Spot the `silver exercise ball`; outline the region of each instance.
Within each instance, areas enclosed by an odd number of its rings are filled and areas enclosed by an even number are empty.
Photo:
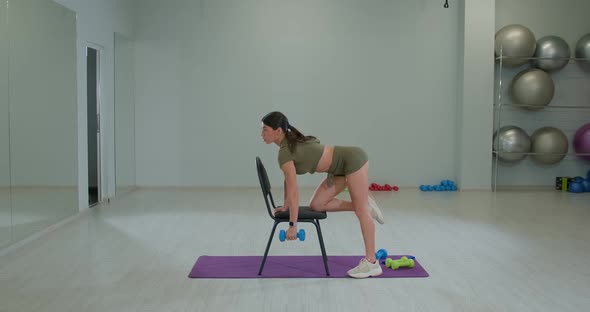
[[[536,130],[531,136],[531,153],[545,153],[543,154],[532,154],[531,158],[538,163],[550,165],[551,164],[555,164],[561,161],[565,156],[569,148],[568,139],[562,131],[553,127],[543,127]]]
[[[495,37],[495,53],[497,57],[501,55],[509,58],[503,58],[502,62],[503,66],[510,67],[516,67],[526,63],[528,60],[524,58],[533,57],[536,47],[536,40],[534,35],[531,30],[524,26],[517,24],[512,24],[504,27],[497,31]],[[511,58],[513,57],[525,57],[523,58]]]
[[[588,33],[581,37],[578,41],[576,46],[575,53],[576,58],[581,58],[590,59],[590,33]],[[586,60],[580,60],[579,63],[582,67],[583,69],[588,70],[590,71],[590,61]]]
[[[522,129],[516,126],[503,126],[493,135],[493,144],[494,150],[498,152],[497,157],[501,160],[507,162],[516,162],[524,159],[527,155],[522,153],[526,153],[530,152],[531,146],[531,141],[529,135]]]
[[[534,55],[534,57],[542,58],[532,60],[532,64],[534,67],[542,69],[546,71],[556,71],[565,67],[568,63],[571,56],[570,48],[566,41],[557,36],[545,36],[537,41],[536,49]]]
[[[513,80],[510,89],[512,98],[515,104],[520,105],[525,109],[530,110],[538,110],[549,104],[553,98],[555,90],[554,82],[548,73],[539,69],[532,68],[523,71],[516,75]]]

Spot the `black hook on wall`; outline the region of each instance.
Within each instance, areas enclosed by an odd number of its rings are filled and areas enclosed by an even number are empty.
[[[446,0],[444,6],[444,8],[449,8],[448,0]]]

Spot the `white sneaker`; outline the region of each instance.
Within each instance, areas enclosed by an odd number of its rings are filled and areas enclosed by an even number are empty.
[[[374,219],[381,224],[384,224],[384,219],[381,211],[374,199],[370,196],[368,198],[368,205],[370,213],[373,218]]]
[[[372,276],[380,276],[383,272],[378,260],[374,263],[370,263],[365,257],[359,263],[359,265],[354,268],[350,269],[347,273],[350,277],[357,278],[366,278]]]

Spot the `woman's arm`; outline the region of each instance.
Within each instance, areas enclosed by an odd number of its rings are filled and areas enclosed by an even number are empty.
[[[284,195],[283,206],[286,207],[287,207],[287,186],[286,177],[284,180]]]
[[[296,235],[296,224],[298,218],[299,200],[299,192],[297,182],[296,172],[295,167],[293,161],[289,161],[284,164],[281,167],[285,177],[285,197],[286,195],[284,206],[289,207],[290,214],[289,221],[295,224],[293,233]],[[297,237],[295,236],[292,238],[294,239]],[[291,228],[288,229],[291,230]]]

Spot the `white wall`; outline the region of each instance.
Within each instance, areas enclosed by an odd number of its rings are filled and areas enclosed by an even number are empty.
[[[136,184],[135,157],[135,107],[134,103],[135,89],[134,50],[133,45],[133,41],[117,32],[115,39],[115,127],[115,136],[116,184],[116,194],[121,194],[127,191],[134,189]]]
[[[9,3],[10,54],[9,59],[10,152],[10,187],[62,187],[75,188],[77,183],[76,150],[76,47],[75,16],[73,12],[52,1],[22,0]],[[39,49],[43,49],[43,58],[39,57]]]
[[[556,35],[561,37],[569,44],[573,57],[576,43],[583,34],[590,33],[590,20],[587,15],[590,10],[590,1],[584,0],[565,0],[561,1],[541,0],[522,0],[518,1],[496,0],[496,31],[509,24],[521,24],[526,26],[534,32],[536,39],[550,35]],[[554,185],[556,176],[584,176],[590,167],[590,162],[582,160],[575,156],[568,156],[556,165],[539,166],[528,158],[517,164],[499,166],[498,173],[498,185],[505,186]],[[590,110],[571,110],[547,108],[536,112],[510,111],[502,114],[501,121],[503,125],[516,125],[521,127],[531,135],[537,129],[544,126],[552,126],[561,129],[568,138],[570,146],[570,152],[573,153],[573,138],[576,130],[582,125],[590,121]],[[555,87],[555,95],[549,106],[590,105],[590,73],[582,71],[576,62],[571,62],[568,66],[560,71],[551,74]],[[519,72],[531,66],[527,64],[515,69],[503,69],[503,98],[509,101],[508,89],[513,77]]]
[[[462,16],[461,20],[463,24],[460,29],[462,36],[459,70],[460,84],[459,88],[460,106],[457,112],[459,127],[458,133],[459,139],[456,163],[459,187],[463,189],[490,189],[492,151],[490,143],[492,134],[493,110],[493,89],[494,65],[493,61],[494,33],[494,0],[470,0],[461,3]]]
[[[6,12],[6,1],[0,3],[0,87],[0,196],[4,196],[3,188],[9,187],[10,183],[9,174],[10,176],[10,167],[9,160],[10,156],[9,151],[9,117],[8,94],[9,87],[8,72],[9,67],[8,58],[9,53],[7,43],[8,38]],[[1,205],[0,210],[4,210],[4,205],[5,201],[4,200],[0,202]],[[2,238],[0,238],[1,243]]]
[[[79,106],[78,117],[78,145],[79,155],[78,161],[79,183],[79,205],[81,209],[88,206],[87,146],[86,95],[86,46],[90,43],[102,47],[101,64],[102,93],[103,151],[103,159],[104,173],[107,178],[103,183],[103,191],[106,197],[114,196],[115,188],[114,181],[115,177],[114,164],[114,103],[114,62],[113,58],[114,50],[114,31],[131,36],[133,32],[131,13],[131,0],[55,0],[77,13],[78,49],[78,102]]]
[[[253,186],[257,184],[253,157],[261,155],[274,182],[280,185],[275,146],[264,146],[260,138],[260,117],[272,110],[282,110],[302,132],[318,136],[324,144],[358,145],[366,149],[370,158],[370,181],[408,186],[435,182],[456,176],[457,138],[458,73],[459,65],[459,5],[444,10],[440,1],[332,0],[328,1],[182,0],[160,1],[136,1],[137,137],[137,184],[145,186]],[[302,176],[300,184],[316,183],[325,176]]]

